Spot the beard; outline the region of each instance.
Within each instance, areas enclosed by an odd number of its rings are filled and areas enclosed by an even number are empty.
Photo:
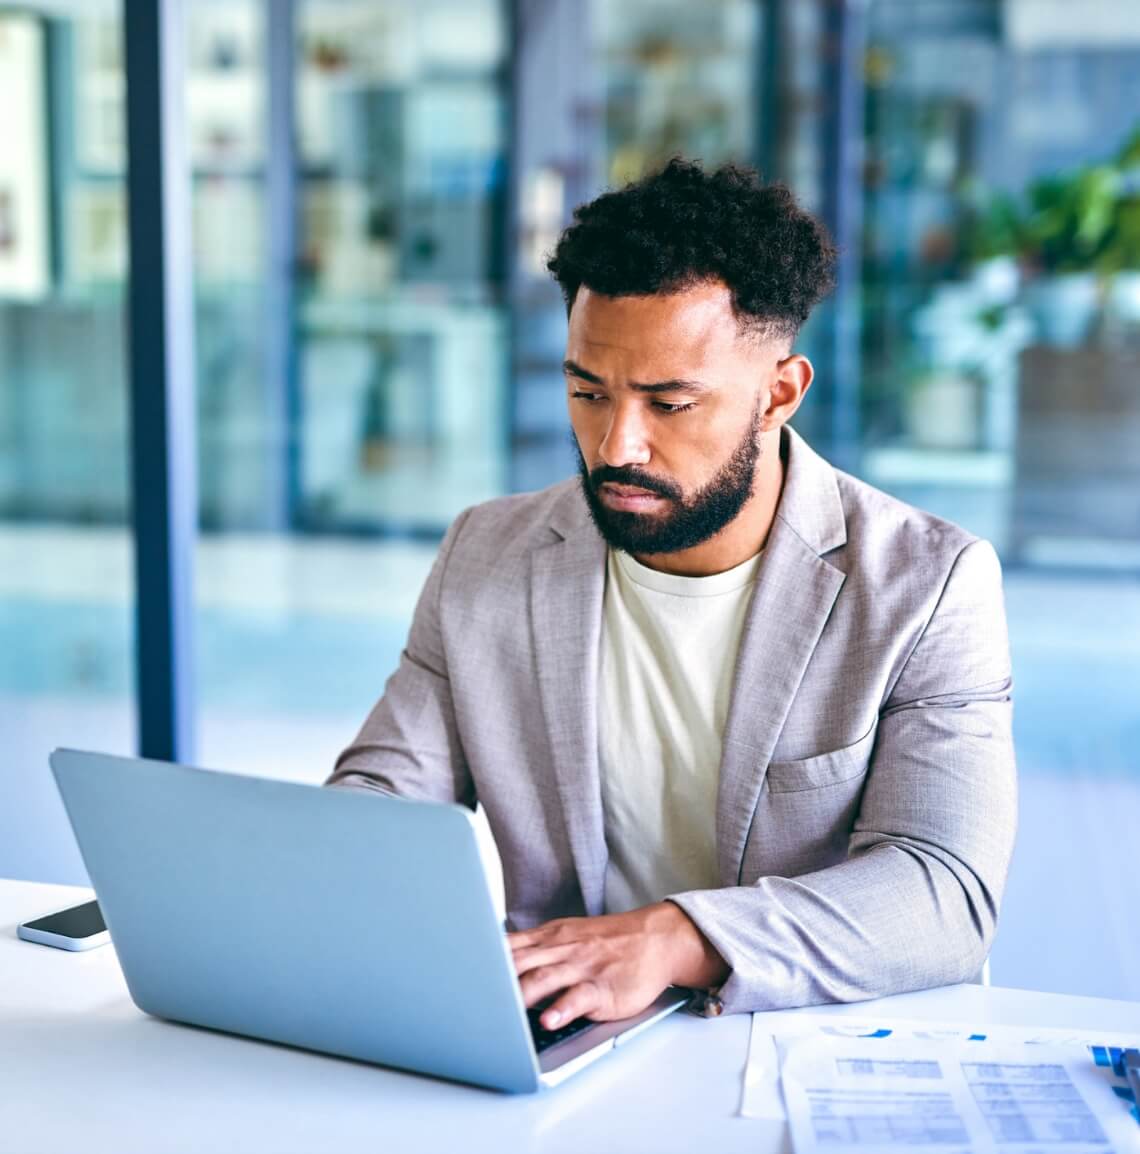
[[[693,496],[687,498],[675,482],[650,475],[633,466],[588,468],[575,439],[574,443],[583,493],[592,519],[600,534],[611,547],[633,554],[673,553],[692,548],[714,537],[738,516],[753,492],[756,468],[761,454],[760,432],[761,406],[757,404],[745,435],[713,478]],[[599,487],[606,482],[640,487],[670,502],[671,508],[663,514],[649,514],[611,510],[598,497]]]

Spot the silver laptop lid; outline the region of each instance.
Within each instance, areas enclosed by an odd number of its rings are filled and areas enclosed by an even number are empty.
[[[57,749],[50,762],[133,998],[140,1009],[161,1017],[512,1091],[537,1089],[538,1069],[506,937],[497,921],[469,812],[457,806],[415,803],[360,791],[324,788],[94,753]]]

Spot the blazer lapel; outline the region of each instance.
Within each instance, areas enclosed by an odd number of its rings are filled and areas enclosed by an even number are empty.
[[[724,733],[717,807],[718,869],[722,885],[738,886],[745,846],[771,755],[810,659],[846,576],[820,555],[845,543],[845,521],[833,470],[790,430],[786,429],[788,454],[783,494],[760,567],[738,654],[732,699]]]
[[[552,525],[559,539],[532,553],[531,612],[540,697],[553,760],[553,769],[586,914],[593,916],[603,911],[605,870],[607,862],[597,749],[598,666],[605,574],[605,545],[589,519],[577,492],[574,501],[565,501]]]
[[[783,494],[766,548],[739,651],[732,699],[724,735],[717,808],[718,867],[723,885],[737,885],[746,841],[770,758],[805,670],[846,576],[821,556],[846,542],[845,521],[833,470],[790,429],[784,429],[787,461]],[[556,784],[586,915],[602,913],[607,860],[597,747],[598,666],[605,576],[605,546],[575,488],[558,505],[551,520],[554,540],[532,553],[531,614],[538,684]]]

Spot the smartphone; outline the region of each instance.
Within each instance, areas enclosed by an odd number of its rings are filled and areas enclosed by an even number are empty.
[[[17,937],[27,941],[72,951],[84,951],[106,944],[111,940],[97,902],[94,900],[17,926]]]

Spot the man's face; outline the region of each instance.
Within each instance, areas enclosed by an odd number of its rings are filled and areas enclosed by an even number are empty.
[[[584,494],[597,528],[610,545],[635,554],[673,553],[693,547],[711,538],[737,517],[751,496],[760,448],[760,423],[768,398],[766,383],[779,355],[773,344],[740,330],[727,286],[710,282],[678,293],[632,297],[606,297],[582,287],[572,307],[564,368]]]

